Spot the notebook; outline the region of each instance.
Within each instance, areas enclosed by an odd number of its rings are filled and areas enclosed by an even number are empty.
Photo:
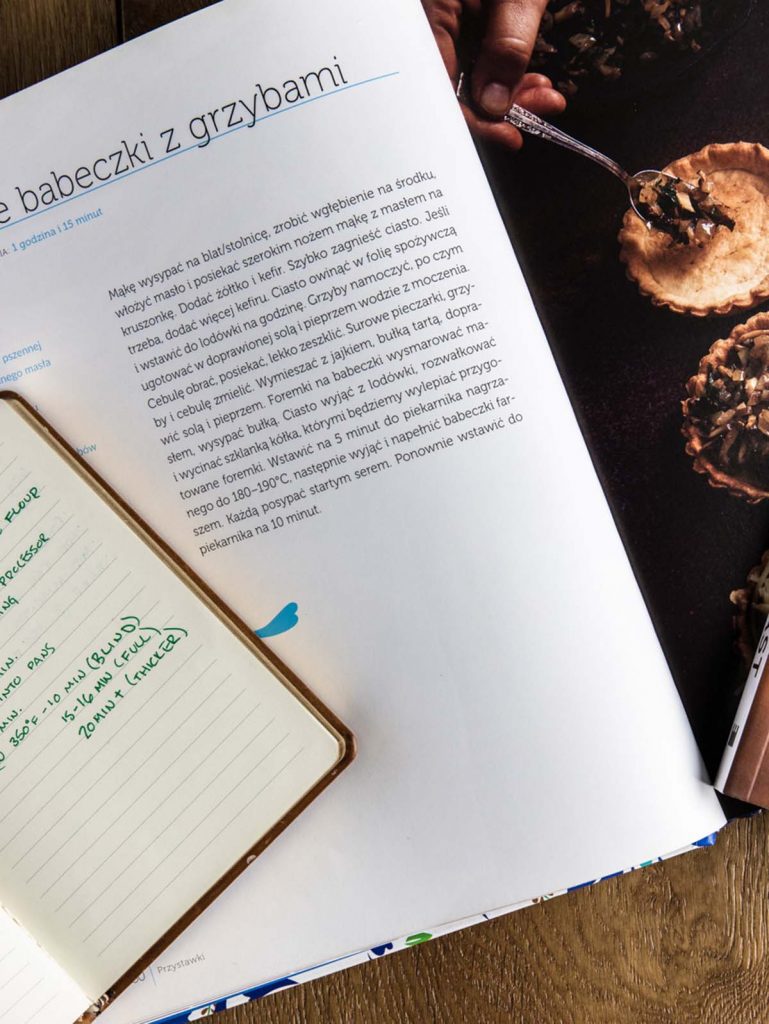
[[[308,692],[129,511],[22,401],[8,393],[0,395],[0,926],[0,1015],[5,1024],[73,1020],[93,1005],[103,1009],[350,761],[354,749],[348,732]]]

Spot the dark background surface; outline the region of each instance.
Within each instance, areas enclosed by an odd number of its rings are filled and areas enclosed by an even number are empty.
[[[522,154],[488,153],[483,155],[499,202],[631,558],[709,769],[714,773],[728,735],[741,673],[734,649],[730,590],[743,586],[747,573],[769,545],[769,502],[753,506],[709,486],[705,477],[694,472],[680,432],[685,384],[712,343],[756,311],[701,320],[653,307],[626,277],[618,258],[617,235],[627,203],[622,183],[587,160],[539,140],[527,139]],[[735,17],[733,35],[680,76],[630,102],[581,109],[576,101],[558,125],[617,160],[629,171],[660,167],[711,142],[757,141],[769,146],[769,4],[760,0],[747,20]]]

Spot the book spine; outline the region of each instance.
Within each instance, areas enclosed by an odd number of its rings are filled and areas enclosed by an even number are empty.
[[[739,705],[715,782],[715,788],[726,795],[767,807],[769,803],[769,618],[767,618],[751,665],[743,694]]]

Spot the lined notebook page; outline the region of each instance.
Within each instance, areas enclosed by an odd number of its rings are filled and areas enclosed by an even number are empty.
[[[0,404],[0,900],[92,1000],[97,998],[129,968],[340,759],[340,742],[209,608],[154,554],[8,401]]]
[[[89,1001],[57,964],[40,949],[8,915],[0,911],[0,1020],[5,1024],[70,1024],[90,1006]]]

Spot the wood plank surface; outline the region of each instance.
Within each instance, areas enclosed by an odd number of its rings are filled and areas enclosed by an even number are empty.
[[[120,29],[124,39],[130,39],[176,19],[211,5],[214,0],[120,0]]]
[[[118,41],[117,24],[117,9],[113,0],[6,0],[0,3],[0,97],[14,92],[89,58],[114,45]]]
[[[478,1024],[513,1021],[517,1024],[764,1024],[769,1018],[769,829],[765,815],[729,827],[712,850],[703,850],[514,914],[282,993],[221,1016],[221,1024],[411,1024]],[[10,93],[105,49],[207,4],[205,0],[6,0],[0,3],[0,96]]]

